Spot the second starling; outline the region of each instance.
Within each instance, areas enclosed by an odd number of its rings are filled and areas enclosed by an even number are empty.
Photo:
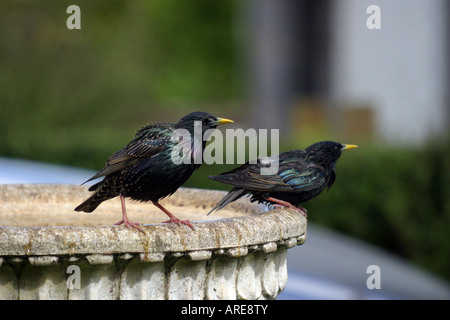
[[[251,201],[292,208],[306,216],[306,210],[298,205],[316,197],[326,188],[330,188],[336,179],[335,165],[343,150],[356,148],[356,145],[346,145],[331,141],[323,141],[314,144],[303,150],[288,151],[261,161],[260,158],[256,164],[247,163],[231,171],[215,176],[209,176],[210,179],[234,186],[229,192],[208,214],[221,209],[230,203],[246,195],[251,195]],[[273,165],[273,161],[278,161],[278,171],[274,174],[266,175],[260,174],[263,168]]]
[[[128,220],[125,205],[125,197],[144,202],[150,201],[170,217],[165,223],[185,224],[193,229],[192,223],[188,220],[181,220],[177,218],[160,204],[159,200],[172,194],[187,181],[194,171],[202,164],[194,159],[199,152],[203,152],[206,142],[204,135],[207,130],[216,128],[219,124],[232,123],[232,120],[217,117],[205,112],[194,112],[185,116],[177,124],[167,123],[154,123],[140,129],[133,140],[124,147],[112,155],[107,161],[106,166],[86,182],[102,177],[105,178],[88,189],[94,193],[88,199],[75,208],[76,211],[92,212],[104,201],[119,196],[121,201],[122,211],[122,220],[115,224],[123,224],[127,227],[133,227],[144,233],[143,229],[139,227],[140,223]],[[185,139],[191,142],[183,156],[189,161],[178,162],[174,160],[174,151],[180,143],[173,139],[174,133],[178,128],[180,133],[187,132],[191,139]],[[193,135],[197,124],[201,124],[201,135],[200,140]],[[186,149],[176,149],[175,154],[183,153]]]

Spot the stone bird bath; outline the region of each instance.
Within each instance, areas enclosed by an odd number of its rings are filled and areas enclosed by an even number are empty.
[[[108,200],[92,213],[73,212],[74,207],[88,196],[87,187],[67,185],[0,185],[0,299],[275,299],[286,286],[287,280],[286,251],[290,248],[305,241],[306,229],[306,218],[292,210],[279,209],[261,213],[261,207],[242,199],[211,215],[205,215],[225,193],[220,191],[182,188],[161,203],[181,219],[190,219],[194,221],[195,231],[184,225],[160,224],[167,217],[151,204],[127,201],[127,209],[130,219],[144,223],[146,235],[136,230],[112,225],[122,218],[119,199]]]

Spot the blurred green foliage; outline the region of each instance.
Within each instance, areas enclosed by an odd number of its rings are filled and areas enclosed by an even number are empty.
[[[97,1],[8,1],[0,1],[0,156],[25,158],[97,169],[102,167],[107,157],[127,143],[139,127],[154,121],[175,121],[190,111],[203,110],[238,121],[243,109],[236,101],[242,100],[242,81],[237,77],[233,22],[233,0],[194,0],[186,1],[164,0],[142,1],[107,0]],[[331,189],[305,205],[309,213],[309,220],[337,229],[387,249],[450,279],[449,233],[450,211],[450,145],[449,140],[417,149],[395,148],[368,144],[344,153],[337,165],[337,181]],[[203,165],[191,178],[185,186],[230,190],[227,186],[207,179],[208,175],[217,174],[232,169],[235,165]],[[66,29],[67,8],[71,3],[81,7],[82,30]],[[280,151],[307,147],[311,142],[293,140],[281,146]]]
[[[450,279],[450,252],[448,248],[450,213],[450,142],[442,145],[437,143],[420,150],[386,148],[370,150],[352,150],[343,154],[337,166],[338,177],[336,183],[330,190],[308,205],[311,220],[337,229],[368,241],[417,263]],[[350,151],[356,151],[351,156]]]
[[[55,161],[92,167],[91,158],[99,163],[106,153],[111,151],[110,142],[117,142],[116,147],[127,142],[137,128],[153,121],[174,121],[190,110],[213,110],[226,103],[228,109],[233,108],[233,99],[239,97],[240,86],[235,76],[232,18],[233,0],[214,2],[202,0],[184,1],[167,0],[137,1],[76,1],[81,10],[81,30],[69,30],[66,26],[67,8],[73,1],[8,1],[0,1],[0,124],[1,136],[0,153],[5,156],[26,157],[47,161]]]

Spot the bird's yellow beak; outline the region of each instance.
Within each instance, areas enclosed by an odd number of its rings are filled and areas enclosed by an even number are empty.
[[[359,145],[345,144],[344,143],[344,148],[343,146],[342,150],[346,150],[354,148],[357,148],[358,146]]]
[[[221,118],[217,117],[217,121],[216,122],[217,124],[221,124],[234,123],[234,121],[229,119],[223,118]]]

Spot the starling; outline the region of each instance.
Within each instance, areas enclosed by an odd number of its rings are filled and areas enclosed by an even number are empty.
[[[125,197],[144,202],[150,201],[170,217],[162,223],[169,223],[184,224],[194,229],[189,220],[179,220],[159,203],[159,200],[172,194],[182,185],[186,182],[193,172],[201,165],[201,161],[195,161],[194,156],[203,151],[206,143],[205,132],[209,129],[215,129],[219,124],[232,123],[232,120],[217,117],[205,112],[194,112],[184,116],[177,124],[167,123],[154,123],[141,128],[136,134],[134,139],[124,147],[113,154],[108,160],[104,168],[91,178],[83,183],[102,177],[103,180],[91,186],[88,190],[94,192],[88,199],[75,208],[75,211],[93,212],[103,201],[119,196],[121,201],[122,211],[122,220],[115,225],[124,224],[127,228],[132,227],[144,232],[139,223],[130,221],[127,216],[125,205]],[[173,138],[177,132],[186,133],[191,136],[186,139],[181,135],[178,140]],[[189,144],[187,149],[178,147],[184,142]],[[201,137],[195,134],[201,123]],[[183,155],[183,162],[174,160]]]
[[[251,195],[250,201],[291,208],[306,216],[306,210],[298,205],[316,197],[326,188],[330,188],[336,179],[335,165],[343,150],[356,148],[356,145],[345,145],[331,141],[323,141],[311,145],[304,150],[289,151],[264,159],[260,159],[254,164],[247,163],[235,169],[216,176],[209,176],[210,179],[234,186],[229,192],[208,214],[221,209],[230,203],[246,195]],[[268,175],[261,174],[261,169],[269,167],[278,161],[278,170],[276,174]]]

